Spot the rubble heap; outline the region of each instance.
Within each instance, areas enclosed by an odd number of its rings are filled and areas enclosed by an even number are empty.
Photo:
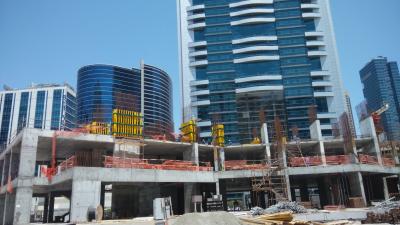
[[[296,202],[280,202],[266,209],[265,210],[259,207],[255,207],[250,210],[250,214],[254,216],[260,215],[277,213],[281,212],[285,212],[289,211],[295,213],[306,213],[307,211],[307,209],[303,206]]]
[[[400,224],[400,208],[397,209],[391,209],[388,211],[384,213],[380,213],[368,212],[367,215],[367,219],[361,222],[364,224],[386,223],[393,224]]]

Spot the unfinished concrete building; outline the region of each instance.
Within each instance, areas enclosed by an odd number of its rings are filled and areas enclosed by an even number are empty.
[[[277,145],[268,141],[267,127],[263,125],[262,138],[263,142],[259,144],[228,146],[220,150],[221,157],[215,161],[213,150],[215,146],[145,139],[139,147],[144,157],[139,158],[129,157],[129,149],[137,148],[136,143],[123,142],[108,135],[99,135],[80,132],[58,132],[57,136],[51,131],[25,128],[0,155],[0,173],[1,177],[0,202],[0,224],[27,224],[31,222],[84,222],[88,220],[88,214],[101,204],[104,209],[104,219],[120,219],[152,215],[152,200],[157,197],[171,196],[174,213],[181,214],[193,210],[192,196],[201,195],[203,199],[203,208],[207,211],[206,202],[211,195],[221,195],[224,209],[233,210],[238,207],[244,211],[256,205],[265,207],[273,203],[274,196],[270,193],[253,191],[252,181],[264,176],[277,152]],[[351,199],[360,199],[363,205],[368,205],[373,201],[386,199],[399,192],[397,186],[399,170],[399,160],[396,149],[383,154],[376,135],[373,120],[369,117],[361,122],[362,137],[355,138],[351,149],[346,149],[343,138],[322,138],[318,119],[310,126],[311,140],[288,140],[282,152],[283,168],[279,172],[284,180],[288,200],[304,202],[315,208],[321,208],[328,205],[343,205],[347,207],[357,207]],[[57,161],[57,172],[52,176],[46,176],[45,170],[51,165],[52,153]],[[52,151],[52,144],[56,145],[57,151]],[[296,155],[295,149],[299,150],[301,156]]]

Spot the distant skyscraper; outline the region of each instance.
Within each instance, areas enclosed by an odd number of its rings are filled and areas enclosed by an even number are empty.
[[[373,111],[382,107],[385,103],[389,103],[389,109],[382,114],[382,124],[389,140],[400,140],[400,76],[398,66],[396,62],[388,62],[387,57],[377,57],[369,62],[360,72],[360,77],[363,84],[363,91],[365,99],[367,100],[368,108]]]
[[[346,109],[348,116],[350,128],[353,136],[354,138],[356,135],[356,133],[354,120],[352,108],[351,100],[348,92],[346,90],[345,94],[346,104]]]
[[[279,116],[285,126],[285,130],[289,132],[292,127],[298,127],[300,137],[309,138],[309,125],[308,110],[310,105],[316,105],[324,137],[332,135],[332,123],[346,110],[344,92],[340,73],[335,39],[328,0],[178,0],[178,27],[180,46],[180,61],[181,93],[184,121],[193,116],[200,119],[199,125],[201,130],[200,138],[210,139],[210,126],[213,121],[222,122],[225,126],[226,140],[235,143],[249,143],[253,138],[253,131],[260,129],[260,121],[267,121],[271,136],[275,130],[271,129],[275,115]]]
[[[69,130],[75,127],[76,121],[76,100],[75,91],[68,85],[50,85],[45,84],[41,85],[34,85],[31,87],[25,89],[15,90],[9,88],[6,90],[0,92],[0,122],[1,126],[0,135],[0,144],[6,144],[21,130],[25,127],[34,128],[53,130]]]

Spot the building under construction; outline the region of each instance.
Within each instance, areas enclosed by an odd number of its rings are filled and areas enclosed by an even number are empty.
[[[317,208],[330,207],[362,207],[374,201],[386,199],[400,192],[397,187],[399,170],[398,144],[394,143],[379,143],[372,117],[362,119],[360,124],[362,136],[349,138],[344,132],[336,137],[322,138],[319,120],[312,121],[310,128],[311,139],[301,140],[295,137],[289,138],[279,134],[280,126],[278,118],[272,129],[264,124],[260,132],[260,143],[232,146],[224,146],[222,142],[223,126],[213,126],[214,143],[210,145],[196,143],[195,135],[188,139],[182,138],[187,142],[178,142],[140,138],[142,131],[140,115],[114,111],[120,116],[130,116],[136,129],[132,127],[123,127],[125,119],[115,118],[121,129],[118,134],[105,132],[107,126],[99,124],[88,129],[77,129],[73,131],[50,131],[28,128],[24,129],[0,155],[0,224],[27,224],[31,222],[51,223],[56,222],[86,222],[89,216],[100,204],[104,210],[103,219],[121,219],[152,215],[153,199],[159,197],[171,197],[174,214],[181,214],[195,210],[193,202],[198,202],[203,210],[214,210],[222,208],[226,210],[248,210],[254,206],[266,207],[279,201],[288,200],[297,201],[309,207]],[[268,138],[268,132],[276,132],[273,139]],[[126,137],[127,133],[136,134],[139,138]]]

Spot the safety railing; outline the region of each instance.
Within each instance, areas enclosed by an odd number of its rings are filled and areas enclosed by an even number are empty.
[[[107,168],[124,168],[145,169],[168,170],[194,171],[212,171],[214,167],[211,167],[211,163],[207,162],[199,162],[199,166],[195,162],[189,161],[176,160],[154,159],[148,159],[130,158],[124,157],[104,156],[104,166]]]
[[[292,167],[301,167],[314,166],[318,166],[323,164],[322,162],[322,158],[319,156],[307,156],[303,157],[290,157],[289,160],[289,166]]]
[[[241,170],[260,170],[267,169],[269,166],[266,162],[265,160],[227,160],[229,161],[225,161],[225,169],[226,171]]]
[[[358,155],[359,161],[362,164],[376,165],[379,164],[378,161],[377,157],[372,155],[362,154],[360,154]]]
[[[355,163],[355,158],[351,155],[334,155],[330,156],[326,156],[326,163],[329,165],[343,165]]]
[[[75,167],[77,165],[77,161],[76,156],[73,156],[69,158],[62,162],[58,165],[58,169],[59,173],[71,168]]]
[[[382,158],[383,164],[384,166],[389,167],[395,167],[396,165],[396,163],[394,159],[392,158],[384,157]]]

